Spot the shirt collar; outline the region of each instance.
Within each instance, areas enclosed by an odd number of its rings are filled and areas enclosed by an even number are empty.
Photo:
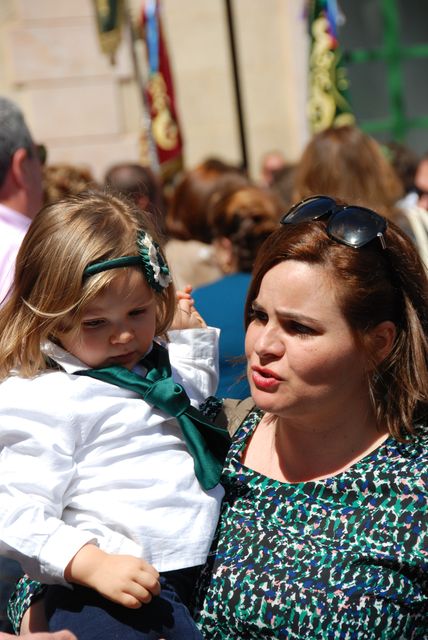
[[[79,370],[87,370],[92,367],[89,367],[77,358],[61,347],[51,341],[47,340],[42,345],[41,349],[43,354],[51,359],[69,374],[72,374]],[[140,375],[146,376],[147,370],[142,364],[137,364],[133,370]],[[153,349],[150,348],[146,355]]]
[[[26,231],[29,227],[31,223],[31,219],[27,216],[20,212],[0,203],[0,215],[1,219],[12,226]]]
[[[51,359],[67,372],[72,374],[79,370],[85,370],[90,368],[76,357],[70,354],[70,353],[54,343],[50,341],[45,341],[42,345],[41,349],[43,354]]]

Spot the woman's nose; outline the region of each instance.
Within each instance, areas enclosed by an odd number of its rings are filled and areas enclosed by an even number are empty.
[[[261,357],[267,355],[279,357],[284,353],[284,346],[283,342],[279,337],[277,332],[273,326],[266,325],[259,335],[255,343],[255,350],[258,356]]]

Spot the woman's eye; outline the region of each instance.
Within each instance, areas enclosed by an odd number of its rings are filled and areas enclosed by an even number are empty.
[[[291,333],[298,334],[303,336],[307,336],[314,335],[315,331],[311,328],[307,326],[300,323],[294,321],[289,323],[289,330]]]
[[[259,309],[251,309],[250,312],[249,317],[250,321],[255,321],[266,322],[268,318],[267,314],[261,310]]]

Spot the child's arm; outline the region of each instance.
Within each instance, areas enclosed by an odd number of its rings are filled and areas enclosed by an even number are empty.
[[[159,574],[155,568],[142,559],[127,555],[115,555],[106,553],[94,545],[88,544],[80,549],[67,566],[64,573],[65,579],[69,582],[79,584],[94,589],[108,599],[129,608],[139,608],[144,603],[149,603],[154,595],[159,595],[160,591]]]
[[[169,332],[170,341],[168,347],[174,380],[183,385],[193,404],[197,406],[209,396],[214,395],[217,389],[219,373],[218,352],[219,329],[208,327],[194,306],[194,301],[191,296],[192,287],[188,285],[181,291],[177,291],[178,309],[172,326]],[[182,329],[193,329],[193,331],[182,331]]]

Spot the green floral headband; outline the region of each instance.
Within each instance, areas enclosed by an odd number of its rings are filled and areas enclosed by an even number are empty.
[[[172,280],[169,269],[162,255],[159,245],[145,231],[139,231],[137,238],[137,244],[139,255],[122,256],[118,258],[92,263],[85,268],[83,275],[85,278],[110,269],[131,266],[141,266],[148,283],[155,291],[159,292],[168,287]]]

